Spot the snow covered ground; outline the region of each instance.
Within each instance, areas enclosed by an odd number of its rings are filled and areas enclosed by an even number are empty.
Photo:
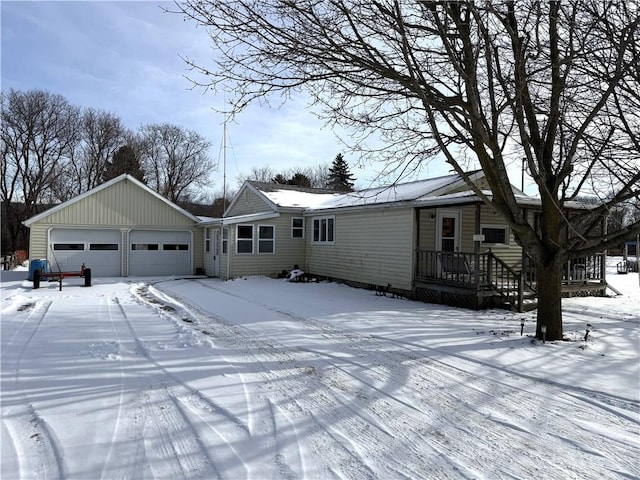
[[[93,279],[93,287],[84,288],[80,279],[67,279],[61,293],[54,282],[33,290],[25,272],[2,272],[1,333],[1,479],[290,479],[509,478],[640,479],[640,290],[637,274],[608,276],[611,284],[625,295],[611,298],[572,298],[563,303],[567,342],[534,342],[535,311],[523,315],[496,310],[478,312],[385,297],[337,284],[298,284],[264,278],[232,280]],[[588,321],[595,329],[583,340]],[[523,337],[520,333],[520,318],[526,318]]]

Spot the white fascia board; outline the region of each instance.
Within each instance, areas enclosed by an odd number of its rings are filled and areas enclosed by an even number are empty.
[[[252,214],[229,217],[221,219],[221,225],[229,225],[243,223],[248,223],[267,219],[276,218],[280,216],[280,212],[264,212],[262,213]]]
[[[200,218],[200,222],[195,226],[200,227],[205,227],[217,225],[221,225],[222,223],[222,218],[202,217],[198,217]]]
[[[306,216],[314,216],[332,214],[343,212],[365,211],[370,210],[380,210],[401,209],[415,206],[415,201],[410,201],[391,202],[383,203],[378,203],[366,205],[335,207],[326,208],[308,209],[304,210],[303,215]]]
[[[127,174],[122,174],[96,187],[70,199],[62,203],[40,213],[22,222],[25,226],[29,227],[34,223],[49,215],[50,215],[84,199],[124,179]]]
[[[227,208],[223,214],[223,219],[227,214],[231,210],[243,195],[245,190],[248,189],[255,193],[257,195],[270,207],[275,211],[279,208],[279,207],[268,198],[259,190],[248,181],[245,182],[234,197]]]

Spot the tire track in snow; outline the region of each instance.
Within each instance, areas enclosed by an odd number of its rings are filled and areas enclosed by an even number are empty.
[[[272,338],[258,338],[255,332],[245,327],[231,323],[218,315],[209,314],[200,310],[178,294],[172,292],[173,297],[197,312],[196,317],[212,320],[217,324],[217,339],[230,341],[236,349],[241,349],[257,363],[263,365],[262,374],[266,385],[278,385],[278,400],[272,399],[279,408],[288,412],[293,421],[306,422],[311,412],[330,412],[331,423],[318,421],[319,415],[313,415],[315,427],[307,427],[307,435],[313,434],[314,453],[331,448],[332,454],[329,458],[340,459],[339,465],[328,465],[328,470],[338,477],[351,478],[377,478],[376,470],[389,470],[388,458],[379,459],[379,462],[374,469],[368,459],[379,457],[377,453],[378,446],[394,440],[393,428],[383,425],[368,412],[358,407],[362,402],[341,394],[321,383],[314,368],[307,368],[303,366],[315,362],[329,364],[314,352],[299,347],[293,352],[290,347],[274,342],[276,346],[271,343]],[[360,457],[350,442],[343,442],[340,438],[359,438],[367,454]],[[339,438],[329,423],[339,425],[348,431]],[[423,451],[417,451],[415,460],[420,464]],[[237,297],[242,300],[264,308],[264,305]],[[300,353],[313,353],[305,358],[300,358]],[[297,379],[291,377],[291,371],[298,372]],[[435,465],[431,474],[439,476]],[[280,366],[278,371],[273,370],[274,363]],[[449,460],[444,457],[444,464]],[[200,285],[206,289],[208,285]]]
[[[234,445],[249,436],[246,425],[230,412],[206,397],[199,391],[185,383],[181,379],[155,360],[138,336],[122,304],[116,299],[120,313],[127,326],[137,351],[147,359],[158,373],[154,381],[155,388],[150,389],[153,399],[146,397],[144,412],[150,409],[155,413],[146,417],[144,428],[145,446],[158,446],[164,453],[169,455],[172,463],[166,464],[164,468],[181,474],[177,478],[189,478],[196,474],[205,478],[219,478],[221,474],[216,459],[221,457],[227,459],[232,459],[236,469],[242,472],[241,476],[246,476],[250,468]],[[202,443],[198,438],[203,429],[211,431],[215,439],[216,458],[212,458],[209,452],[213,448]],[[224,430],[216,427],[221,418],[225,425],[233,426]],[[195,427],[192,420],[195,415],[203,426],[199,429]],[[150,441],[148,432],[154,432],[157,437],[154,442]],[[154,453],[146,447],[147,457]]]
[[[20,387],[22,362],[25,353],[39,330],[51,308],[53,301],[37,301],[35,306],[8,343],[3,348],[2,363],[5,370],[9,364],[13,370],[13,397],[9,396],[11,403],[3,405],[2,414],[2,420],[7,432],[13,443],[13,448],[18,454],[21,478],[58,478],[62,479],[67,477],[67,468],[62,450],[56,437],[46,421],[38,413],[26,392]],[[4,386],[3,397],[8,398],[7,390]],[[33,455],[32,448],[38,449],[38,455]],[[28,434],[28,439],[24,438]]]
[[[305,325],[314,327],[330,340],[350,343],[343,357],[328,362],[335,367],[346,358],[359,358],[358,354],[346,355],[353,349],[366,357],[375,351],[374,360],[386,356],[382,370],[370,361],[351,365],[368,376],[378,375],[377,380],[393,391],[398,387],[402,397],[434,399],[424,385],[438,385],[438,415],[432,414],[432,429],[424,432],[425,423],[421,416],[412,415],[408,429],[414,433],[413,438],[425,437],[424,433],[432,434],[431,448],[442,451],[441,447],[454,448],[465,463],[456,465],[455,470],[461,473],[477,460],[481,449],[483,462],[478,467],[479,471],[490,472],[495,459],[495,443],[503,444],[506,437],[514,445],[530,445],[533,436],[538,444],[549,445],[549,450],[571,451],[576,449],[571,439],[576,436],[575,422],[566,420],[564,406],[570,404],[554,391],[558,388],[566,389],[566,385],[549,382],[491,366],[503,380],[496,381],[496,375],[470,373],[484,362],[421,345],[410,345],[392,339],[365,335],[318,322],[212,287],[204,282],[198,281],[201,286],[261,307]],[[581,458],[567,465],[548,451],[523,448],[521,455],[526,461],[519,467],[517,457],[512,475],[521,476],[526,465],[532,463],[543,465],[542,471],[565,471],[568,476],[580,475],[586,478],[595,471],[602,470],[604,464],[595,462],[592,453],[604,438],[600,431],[586,428],[578,432],[579,442],[583,447]],[[398,373],[397,365],[420,358],[416,350],[423,356],[425,351],[438,354],[419,366],[416,378],[407,384],[387,385]],[[603,426],[612,420],[632,435],[636,420],[630,415],[599,405],[603,411],[597,415]],[[389,395],[361,374],[356,375],[344,368],[334,368],[377,394]],[[629,437],[618,441],[622,466],[632,473],[636,464],[624,452],[629,443]],[[388,355],[389,343],[395,344],[407,352],[405,357],[400,354]],[[592,417],[593,412],[587,406],[572,414],[585,419]],[[457,360],[455,365],[437,359],[444,352]],[[637,404],[618,399],[618,405],[633,411]],[[458,447],[451,444],[462,436],[470,439]],[[459,360],[474,366],[469,371],[459,368]],[[516,404],[529,406],[513,410],[513,396],[517,398]],[[474,464],[464,475],[476,476]],[[530,412],[525,419],[518,419],[523,410]],[[452,382],[457,382],[457,391],[451,392]],[[394,408],[377,409],[378,415]],[[326,356],[326,352],[310,352],[320,356]],[[584,398],[585,403],[592,403],[592,399]],[[526,382],[525,389],[517,384]],[[580,392],[580,388],[568,388],[572,390]],[[631,454],[640,453],[637,448]],[[356,394],[352,400],[359,401]]]
[[[100,305],[99,318],[101,322],[105,314],[114,333],[119,350],[118,354],[119,385],[117,415],[108,450],[101,473],[101,478],[105,479],[118,478],[142,478],[144,469],[143,427],[137,419],[139,415],[135,408],[132,414],[127,408],[125,415],[124,405],[125,401],[125,374],[122,356],[122,345],[125,340],[124,336],[120,331],[123,318],[120,310],[117,305],[118,301],[116,297],[101,300]],[[123,458],[131,459],[131,462],[123,462]]]
[[[221,375],[226,382],[235,378],[234,384],[242,389],[242,395],[244,399],[244,409],[239,405],[234,405],[234,414],[226,410],[229,421],[237,421],[241,418],[247,418],[242,425],[247,434],[247,438],[258,439],[261,451],[268,452],[277,450],[276,443],[280,443],[280,432],[273,430],[274,426],[272,423],[264,424],[264,412],[271,408],[266,398],[260,394],[249,390],[248,385],[255,382],[248,379],[236,365],[235,361],[227,357],[220,348],[217,355],[232,373],[225,373]],[[173,319],[182,329],[186,320],[189,324],[189,331],[196,330],[211,341],[220,334],[221,330],[216,330],[215,334],[205,328],[201,328],[196,315],[173,297],[169,297],[153,286],[139,288],[134,292],[142,301],[148,303],[168,317]],[[285,472],[290,470],[285,461],[286,456],[279,453],[274,453],[271,465],[262,465],[260,470],[254,473],[263,476],[272,476],[263,470],[271,468],[278,472]],[[248,471],[234,476],[246,476],[250,477],[254,474],[250,471],[251,461],[248,457],[255,457],[254,451],[241,451],[242,455],[247,457],[246,467]],[[239,335],[232,328],[222,334],[230,338]],[[224,319],[219,319],[222,324]],[[221,409],[220,405],[215,407]]]

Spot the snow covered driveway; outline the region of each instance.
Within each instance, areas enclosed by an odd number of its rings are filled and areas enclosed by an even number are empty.
[[[565,301],[565,329],[571,342],[531,342],[534,314],[526,314],[525,336],[520,336],[520,315],[500,311],[474,312],[389,298],[335,284],[293,284],[259,277],[226,282],[210,279],[149,282],[96,279],[91,289],[70,285],[59,293],[54,283],[34,291],[26,281],[7,282],[2,278],[2,479],[61,478],[69,479],[298,478],[640,478],[640,346],[640,313],[637,302],[638,286],[627,280],[625,297]],[[581,340],[587,320],[596,326],[587,342]]]

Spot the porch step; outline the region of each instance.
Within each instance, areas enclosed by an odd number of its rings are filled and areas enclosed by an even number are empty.
[[[528,291],[523,292],[523,306],[522,308],[524,312],[528,312],[537,308],[538,302],[537,296],[534,292]],[[507,300],[496,292],[495,291],[494,297],[495,303],[501,306],[505,309],[512,311],[518,311],[516,304],[512,303],[511,301]]]

